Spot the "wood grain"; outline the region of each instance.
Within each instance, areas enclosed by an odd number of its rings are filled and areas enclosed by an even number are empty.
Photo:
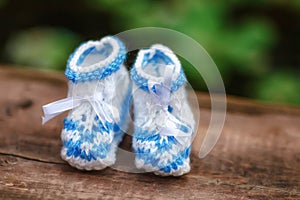
[[[102,171],[82,172],[71,167],[60,158],[60,150],[61,146],[60,135],[64,114],[56,118],[44,126],[41,125],[42,105],[61,98],[65,97],[67,89],[66,81],[63,74],[21,69],[1,66],[0,72],[0,199],[127,199],[269,199],[300,199],[300,108],[296,107],[273,105],[268,105],[234,97],[228,97],[228,110],[225,125],[220,139],[212,152],[205,158],[201,160],[196,157],[197,153],[210,119],[210,104],[209,95],[202,93],[197,93],[201,110],[201,119],[198,129],[198,136],[194,143],[191,173],[179,178],[164,178],[149,174],[135,174],[118,171],[109,168]],[[124,139],[122,148],[130,149],[130,136]]]

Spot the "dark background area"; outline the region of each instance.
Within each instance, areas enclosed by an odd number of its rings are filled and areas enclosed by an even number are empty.
[[[83,41],[91,39],[95,40],[107,35],[112,35],[131,28],[154,26],[169,28],[179,31],[195,39],[207,50],[216,63],[223,77],[227,93],[242,96],[278,103],[284,103],[300,105],[300,17],[300,1],[296,0],[287,1],[273,0],[275,1],[258,0],[234,1],[236,0],[214,2],[203,0],[199,1],[195,0],[180,1],[176,0],[161,1],[119,0],[111,1],[107,0],[47,1],[29,0],[25,1],[13,0],[0,0],[0,22],[1,26],[0,39],[0,63],[34,67],[39,69],[64,70],[67,58],[72,51]],[[191,66],[183,60],[183,64],[189,79],[194,88],[201,90],[206,90],[200,76],[190,72]],[[134,60],[134,53],[129,57]]]

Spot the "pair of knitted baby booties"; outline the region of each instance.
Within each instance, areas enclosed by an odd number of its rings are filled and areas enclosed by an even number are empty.
[[[188,103],[185,88],[186,79],[180,62],[174,53],[167,47],[159,44],[153,45],[149,48],[140,50],[130,72],[130,78],[126,68],[123,63],[126,57],[126,49],[121,40],[113,36],[107,36],[98,41],[89,41],[79,46],[70,57],[68,61],[65,74],[69,81],[69,90],[67,98],[44,106],[44,112],[49,114],[44,120],[45,122],[65,110],[72,109],[65,119],[61,137],[63,145],[60,156],[72,166],[82,170],[100,170],[115,164],[118,145],[126,132],[130,118],[129,109],[133,98],[134,112],[134,131],[132,139],[132,147],[135,154],[135,164],[137,168],[163,176],[180,176],[190,171],[190,152],[195,123],[192,112]]]

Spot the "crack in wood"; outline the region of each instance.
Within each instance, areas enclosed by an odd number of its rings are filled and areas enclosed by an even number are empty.
[[[1,155],[4,156],[11,156],[24,159],[26,160],[38,162],[50,164],[56,164],[67,165],[67,163],[61,162],[57,162],[45,160],[35,158],[31,157],[29,157],[22,155],[17,154],[9,153],[0,152],[0,157]]]

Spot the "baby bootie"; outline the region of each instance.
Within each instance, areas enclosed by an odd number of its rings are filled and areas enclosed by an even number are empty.
[[[69,80],[69,89],[68,98],[44,106],[44,112],[53,113],[59,113],[60,109],[72,109],[64,121],[64,126],[61,135],[63,146],[61,152],[61,157],[69,163],[70,165],[83,170],[100,170],[115,163],[117,146],[121,140],[128,123],[128,118],[129,99],[131,92],[130,82],[127,70],[123,64],[126,54],[125,46],[120,40],[115,37],[108,36],[98,41],[89,41],[80,45],[69,58],[65,74]],[[52,118],[51,113],[44,122]],[[53,109],[57,111],[52,112]]]
[[[147,49],[139,51],[136,61],[131,71],[131,78],[133,82],[134,122],[133,149],[136,155],[135,162],[137,168],[142,169],[148,172],[153,172],[157,175],[168,176],[180,176],[190,171],[190,160],[189,158],[195,123],[192,111],[188,103],[185,88],[186,78],[182,69],[180,62],[174,53],[168,48],[162,45],[156,44]]]

